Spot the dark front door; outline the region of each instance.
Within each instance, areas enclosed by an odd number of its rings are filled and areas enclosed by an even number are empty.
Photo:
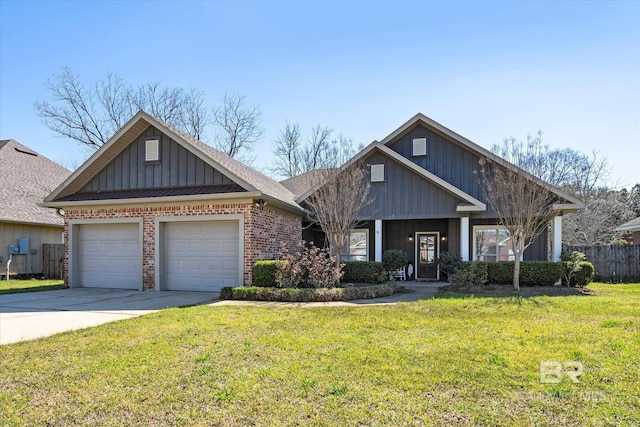
[[[416,262],[417,268],[416,275],[416,279],[439,281],[439,271],[437,262],[437,258],[439,254],[439,235],[435,232],[428,232],[426,233],[416,233],[416,253],[417,257]]]

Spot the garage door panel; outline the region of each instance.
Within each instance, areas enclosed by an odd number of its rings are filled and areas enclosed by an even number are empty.
[[[165,257],[164,262],[166,290],[218,291],[225,286],[237,286],[239,274],[239,221],[204,221],[202,222],[170,222],[165,225]]]
[[[134,289],[139,289],[141,277],[139,227],[137,223],[118,223],[114,224],[82,224],[79,229],[79,249],[77,254],[79,265],[79,279],[81,287],[96,287]]]

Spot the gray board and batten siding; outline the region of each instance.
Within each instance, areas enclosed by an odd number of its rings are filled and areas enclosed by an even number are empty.
[[[466,193],[480,200],[484,199],[478,174],[480,157],[465,147],[422,125],[418,124],[406,133],[387,145],[387,146],[407,159],[446,181]],[[426,156],[412,156],[413,142],[414,138],[426,138]]]
[[[457,217],[462,216],[456,212],[456,206],[464,201],[418,174],[385,154],[377,150],[364,160],[368,164],[385,164],[384,182],[371,182],[369,197],[371,201],[361,212],[360,219],[411,219],[420,218],[424,219]]]
[[[125,190],[163,188],[195,186],[224,185],[236,183],[151,125],[137,138],[111,161],[90,181],[78,192],[116,191]],[[160,143],[159,151],[161,156],[158,161],[145,162],[145,142],[151,139],[159,139]]]

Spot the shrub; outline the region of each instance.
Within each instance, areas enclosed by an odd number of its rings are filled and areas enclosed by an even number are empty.
[[[536,261],[529,261],[521,263],[520,278],[520,283],[524,286],[552,286],[561,280],[562,274],[562,264],[558,262]]]
[[[447,275],[447,279],[451,280],[451,276],[457,273],[462,269],[463,263],[462,258],[459,254],[445,251],[440,253],[440,255],[437,259],[439,266],[441,272]]]
[[[328,249],[315,247],[312,243],[308,248],[303,240],[298,246],[296,251],[292,252],[287,248],[283,249],[283,258],[276,263],[275,280],[277,286],[285,288],[308,288],[333,287],[338,281],[342,274],[341,270],[342,266],[336,267],[334,257],[330,256]]]
[[[485,285],[487,283],[488,271],[486,262],[470,261],[472,262],[464,262],[460,271],[451,276],[451,284],[455,286],[475,288]]]
[[[384,269],[383,264],[379,262],[369,261],[353,261],[344,263],[344,274],[342,279],[344,282],[367,283],[383,283],[387,281],[387,274]]]
[[[573,276],[569,286],[578,287],[584,287],[588,285],[593,279],[594,275],[594,267],[592,263],[587,261],[580,262],[581,269]]]
[[[585,261],[586,257],[584,253],[576,251],[573,251],[570,253],[563,251],[560,256],[560,259],[562,263],[563,273],[563,284],[570,286],[572,280],[576,273],[580,271],[582,268],[581,262]]]
[[[485,262],[487,265],[488,279],[488,283],[504,285],[509,284],[513,284],[513,274],[514,262],[504,262]]]
[[[550,286],[558,282],[562,276],[562,264],[557,262],[537,261],[524,261],[520,263],[520,286]],[[514,262],[507,262],[502,261],[498,262],[486,262],[488,269],[488,283],[503,285],[509,285],[513,284],[513,276]]]
[[[397,293],[402,287],[392,284],[384,284],[375,286],[342,288],[320,288],[316,289],[274,288],[252,287],[226,287],[221,290],[220,299],[264,301],[303,302],[320,302],[378,298],[388,296]]]
[[[253,285],[260,287],[272,287],[276,286],[275,275],[277,264],[277,260],[261,260],[263,261],[258,261],[254,264],[253,273]]]
[[[383,255],[382,261],[385,271],[391,271],[401,269],[409,262],[409,258],[406,252],[398,249],[391,249],[385,251]]]

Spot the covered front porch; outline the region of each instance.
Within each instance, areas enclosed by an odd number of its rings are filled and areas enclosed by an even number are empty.
[[[378,220],[362,221],[351,233],[348,246],[342,252],[341,259],[347,261],[382,261],[384,251],[391,249],[398,249],[408,253],[411,269],[407,267],[408,279],[423,281],[438,281],[442,279],[436,260],[445,251],[460,254],[463,260],[504,261],[512,260],[513,256],[508,247],[508,234],[498,224],[496,219],[465,217],[452,218],[426,219]],[[562,223],[560,215],[550,225],[548,233],[543,233],[524,254],[523,260],[559,261],[561,246],[561,229]],[[303,238],[308,242],[312,241],[319,246],[328,245],[323,232],[313,225],[303,230]]]

